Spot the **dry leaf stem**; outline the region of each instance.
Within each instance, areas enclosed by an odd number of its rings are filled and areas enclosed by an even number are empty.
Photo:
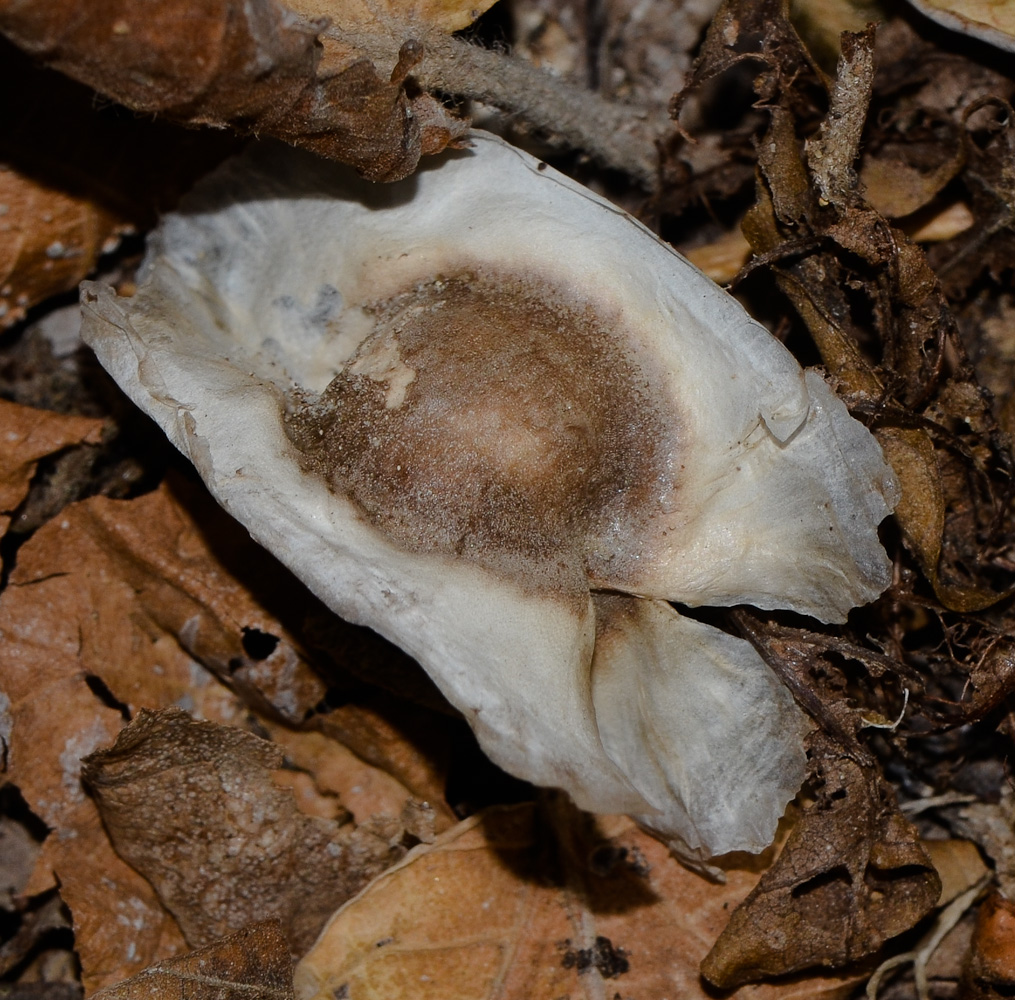
[[[597,93],[575,85],[525,61],[439,33],[425,37],[425,57],[412,71],[419,85],[428,92],[441,92],[457,98],[479,101],[502,110],[535,131],[566,148],[584,150],[602,165],[624,172],[650,191],[658,187],[658,155],[656,143],[673,129],[665,109],[650,109],[608,101]],[[345,31],[341,37],[369,56],[379,67],[395,63],[389,39],[378,34],[352,35]]]

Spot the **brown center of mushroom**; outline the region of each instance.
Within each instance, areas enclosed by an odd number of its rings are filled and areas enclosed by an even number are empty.
[[[641,556],[641,530],[649,514],[672,502],[677,427],[665,425],[647,374],[618,345],[619,335],[592,308],[546,286],[500,275],[471,274],[432,281],[374,307],[375,329],[319,399],[294,405],[286,425],[309,470],[326,478],[333,489],[355,501],[374,525],[410,550],[452,554],[555,588],[591,578],[601,586],[621,586],[625,565]]]

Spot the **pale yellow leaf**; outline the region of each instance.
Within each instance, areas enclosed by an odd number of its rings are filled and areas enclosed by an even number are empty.
[[[360,30],[384,34],[392,24],[400,24],[410,30],[414,27],[421,33],[436,30],[449,33],[466,27],[494,4],[495,0],[287,0],[287,6],[308,19],[329,17],[334,27],[343,32]]]
[[[489,811],[464,821],[429,846],[418,848],[335,914],[309,954],[298,964],[295,981],[297,1000],[389,1000],[394,997],[428,1000],[545,1000],[624,996],[671,1000],[706,1000],[698,966],[734,908],[757,882],[758,874],[746,868],[729,868],[725,886],[711,882],[675,862],[664,846],[621,817],[600,817],[595,821],[572,810],[549,814],[525,805]],[[829,1000],[847,995],[856,981],[818,976],[773,985],[748,986],[730,995],[740,1000]]]
[[[1015,2],[1011,0],[910,0],[914,5],[928,17],[949,28],[969,35],[1011,52],[1015,52]]]

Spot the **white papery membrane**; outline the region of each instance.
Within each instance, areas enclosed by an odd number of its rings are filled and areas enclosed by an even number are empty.
[[[785,608],[834,622],[887,587],[891,570],[875,530],[897,501],[897,486],[874,440],[814,372],[804,373],[788,351],[707,278],[619,209],[494,136],[473,132],[473,149],[437,159],[407,181],[379,187],[288,147],[256,146],[209,177],[153,234],[136,294],[128,299],[97,283],[83,288],[84,336],[110,374],[191,460],[218,500],[339,615],[377,630],[415,657],[472,725],[486,752],[506,770],[538,784],[565,788],[583,809],[633,813],[691,857],[765,848],[804,775],[803,716],[750,644],[678,613],[670,604]]]

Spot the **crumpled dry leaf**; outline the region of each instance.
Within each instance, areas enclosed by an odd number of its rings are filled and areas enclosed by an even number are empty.
[[[82,443],[97,444],[101,438],[102,421],[82,417],[65,416],[0,400],[0,432],[3,438],[0,444],[0,535],[7,531],[13,512],[26,497],[37,463],[41,458],[73,445]]]
[[[1015,790],[1007,783],[1002,788],[999,802],[977,801],[961,808],[957,816],[952,819],[952,826],[958,834],[977,843],[994,865],[996,884],[1004,897],[1015,901],[1015,839],[1011,836],[1015,827]]]
[[[426,775],[425,783],[435,794],[416,798],[420,808],[429,811],[434,831],[441,832],[455,823],[455,817],[443,800],[435,770],[406,768],[402,761],[394,761],[402,766],[390,771],[366,762],[354,753],[342,742],[316,731],[298,731],[268,720],[261,721],[273,742],[283,748],[288,763],[311,777],[319,795],[335,797],[350,812],[357,823],[363,823],[376,816],[394,817],[401,815],[413,793],[394,774],[407,772]],[[405,740],[395,733],[386,758],[390,761],[396,756],[395,746],[403,744],[403,757],[411,753]],[[371,719],[360,730],[368,729]],[[350,710],[348,717],[354,717],[356,713]]]
[[[406,75],[420,55],[407,35],[397,67],[383,73],[353,50],[343,62],[319,73],[320,49],[317,37],[326,22],[306,22],[275,0],[212,0],[197,8],[177,0],[157,0],[140,7],[128,0],[70,0],[42,5],[25,5],[6,0],[0,4],[0,30],[20,47],[68,75],[139,112],[158,113],[188,124],[207,124],[280,139],[352,165],[372,180],[393,180],[411,173],[422,153],[439,151],[462,134],[464,127],[428,95],[409,96],[404,86]]]
[[[875,422],[875,429],[899,476],[903,499],[896,516],[905,540],[944,606],[957,610],[979,610],[1004,598],[1010,583],[988,556],[1000,527],[1000,513],[1011,477],[1011,458],[957,338],[955,319],[923,252],[862,199],[855,170],[873,81],[874,30],[845,36],[838,79],[829,87],[786,21],[784,3],[745,4],[729,1],[712,26],[696,71],[695,86],[748,57],[762,61],[766,69],[755,80],[760,102],[769,115],[768,133],[758,139],[758,198],[742,226],[758,257],[751,266],[770,265],[779,286],[803,318],[828,369],[853,408]],[[821,126],[804,150],[797,134],[800,120]],[[816,95],[827,90],[830,107],[821,119]],[[867,311],[856,310],[861,294]]]
[[[750,246],[739,227],[725,234],[718,239],[705,245],[682,250],[683,254],[694,264],[713,280],[720,284],[724,284],[733,280],[752,254]]]
[[[963,107],[960,138],[967,163],[963,178],[969,193],[969,202],[978,225],[958,238],[947,248],[940,248],[935,256],[935,263],[950,294],[960,298],[984,271],[998,286],[1007,287],[1006,276],[1010,276],[1015,250],[1015,111],[1012,106],[1015,96],[1015,83],[1009,82],[1008,86],[969,102]]]
[[[945,703],[949,710],[945,715],[955,725],[982,720],[1002,705],[1015,691],[1015,640],[1003,630],[987,632],[984,652],[975,661],[969,670],[959,702]]]
[[[804,811],[779,858],[737,910],[702,964],[702,974],[718,987],[731,988],[753,980],[821,966],[837,968],[873,954],[887,940],[909,929],[937,905],[942,884],[914,829],[897,810],[892,792],[881,782],[872,766],[864,767],[840,751],[824,736],[811,741],[817,780],[816,801]]]
[[[337,913],[296,971],[296,993],[300,1000],[383,1000],[395,996],[430,998],[457,996],[478,1000],[545,1000],[613,996],[701,998],[709,996],[698,974],[699,961],[733,906],[758,879],[753,870],[730,867],[725,886],[710,882],[677,863],[662,845],[622,817],[600,817],[594,821],[557,801],[544,808],[529,805],[491,810],[462,822],[430,846],[416,849]],[[797,982],[746,987],[735,994],[736,1000],[827,1000],[848,995],[857,979],[815,977]]]
[[[891,465],[903,487],[901,500],[896,509],[896,515],[908,543],[939,592],[945,588],[936,577],[945,526],[945,500],[942,478],[937,462],[933,440],[925,430],[920,428],[884,427],[879,429],[877,435],[886,459]],[[967,604],[962,593],[950,594],[945,589],[945,595],[952,598],[950,604]],[[975,600],[967,610],[975,610]]]
[[[121,235],[152,225],[157,209],[173,203],[180,193],[238,143],[223,134],[201,136],[163,121],[136,121],[108,107],[98,107],[92,90],[37,65],[30,57],[0,35],[0,92],[18,94],[20,99],[0,105],[0,330],[20,320],[30,307],[52,295],[69,291],[94,268],[100,254],[117,246]]]
[[[907,216],[929,204],[961,170],[965,163],[965,147],[956,134],[950,143],[940,135],[942,123],[937,123],[937,134],[928,137],[928,141],[921,146],[912,135],[906,135],[906,141],[894,145],[886,144],[875,152],[868,147],[865,151],[860,171],[860,180],[868,203],[885,217],[896,219]]]
[[[941,880],[942,886],[938,906],[943,906],[973,887],[989,872],[976,845],[972,841],[957,839],[923,840],[922,844]]]
[[[884,20],[886,15],[885,4],[875,0],[791,0],[790,9],[793,24],[800,34],[809,49],[821,62],[824,69],[833,70],[840,52],[841,37],[843,32],[861,32],[869,24]]]
[[[129,599],[152,633],[170,636],[189,654],[255,706],[293,725],[300,725],[327,693],[327,685],[309,666],[287,620],[298,624],[304,610],[315,602],[271,557],[252,543],[246,533],[200,489],[175,478],[156,491],[128,503],[95,502],[78,516],[95,559],[112,562],[110,571],[121,587],[121,599]],[[161,707],[146,695],[135,697],[132,690],[140,684],[138,669],[122,665],[131,659],[125,650],[120,659],[111,658],[99,671],[112,692],[134,712],[139,706]],[[97,594],[93,599],[101,609],[104,596]],[[111,639],[119,646],[127,637]]]
[[[967,165],[970,144],[954,107],[942,106],[940,90],[954,87],[957,106],[965,106],[984,90],[991,91],[993,81],[984,80],[970,88],[971,80],[962,80],[976,70],[968,61],[945,57],[939,48],[928,49],[921,60],[913,48],[924,44],[911,35],[914,45],[905,45],[907,34],[896,21],[888,31],[879,31],[877,96],[866,126],[859,170],[864,199],[880,213],[890,218],[901,218],[927,206],[940,207],[933,199],[952,200],[943,190]],[[937,98],[920,94],[919,83],[938,90]]]
[[[849,687],[835,664],[844,662],[860,665],[871,679],[896,674],[912,693],[922,692],[922,682],[918,673],[906,664],[840,637],[781,625],[743,608],[731,613],[730,618],[742,635],[750,641],[824,733],[829,734],[847,754],[868,768],[874,761],[859,739],[860,731],[871,725],[891,726],[887,719],[874,717],[882,713],[866,711],[849,696]]]
[[[114,854],[94,805],[79,784],[79,759],[115,736],[124,720],[118,702],[99,675],[117,666],[131,679],[123,693],[147,702],[174,701],[202,670],[172,642],[154,635],[149,623],[136,617],[133,590],[119,579],[107,555],[96,551],[86,529],[89,507],[102,501],[91,501],[68,508],[60,519],[46,525],[18,552],[18,563],[0,600],[0,629],[5,637],[2,689],[11,707],[7,778],[19,787],[29,806],[53,831],[45,842],[26,894],[40,893],[59,882],[61,894],[72,913],[83,979],[88,989],[99,989],[183,948],[183,937],[147,882]]]
[[[0,602],[0,628],[4,637],[3,672],[0,682],[0,762],[6,779],[17,784],[34,811],[54,830],[36,860],[34,873],[21,889],[27,896],[51,888],[57,878],[64,898],[73,911],[84,980],[93,988],[124,977],[158,956],[171,954],[183,940],[148,885],[112,853],[91,801],[86,798],[76,778],[79,757],[114,734],[120,723],[119,711],[107,707],[88,686],[89,676],[73,653],[80,638],[75,621],[64,618],[61,608],[48,605],[42,586],[25,585],[28,579],[56,580],[45,567],[34,577],[32,542],[19,552],[20,568],[15,568]],[[4,438],[0,452],[0,493],[5,511],[16,507],[27,491],[36,460],[47,454],[82,441],[98,442],[101,421],[59,415],[3,402],[0,409]],[[51,573],[64,576],[71,562],[59,561]]]
[[[58,883],[61,897],[71,911],[82,980],[88,990],[97,989],[135,973],[150,962],[179,952],[185,943],[175,923],[161,905],[150,885],[114,853],[91,801],[83,794],[78,781],[79,759],[97,743],[112,736],[120,721],[118,712],[104,708],[86,686],[82,677],[53,677],[56,671],[35,676],[38,692],[53,705],[30,705],[14,685],[15,721],[11,774],[34,810],[54,829],[42,846],[32,877],[23,890],[26,896],[46,891]],[[37,753],[39,746],[53,746],[54,754]],[[29,747],[18,742],[30,733]]]
[[[1,689],[9,708],[0,713],[9,747],[7,778],[18,785],[29,805],[54,831],[44,844],[28,893],[43,892],[59,880],[61,893],[72,912],[84,980],[90,990],[113,983],[182,948],[182,935],[148,883],[114,853],[91,798],[86,796],[79,782],[79,758],[112,741],[125,720],[142,705],[156,708],[178,704],[221,722],[243,725],[247,718],[243,704],[193,657],[217,668],[245,694],[278,716],[292,709],[301,721],[308,700],[320,700],[325,689],[295,650],[288,630],[258,602],[282,591],[299,605],[301,592],[207,497],[208,517],[185,506],[166,487],[131,501],[90,500],[69,507],[24,544],[0,602],[0,627],[5,639]],[[216,534],[216,548],[227,560],[220,562],[197,526],[196,517]],[[258,584],[257,598],[232,575],[226,564]]]
[[[184,712],[171,708],[160,712],[141,711],[120,733],[113,748],[96,751],[82,761],[82,770],[117,852],[155,886],[161,900],[178,921],[189,944],[201,947],[260,918],[279,919],[294,954],[308,948],[335,905],[357,893],[369,880],[400,858],[405,851],[368,828],[307,816],[298,811],[292,793],[273,782],[272,771],[283,765],[282,749],[239,729],[193,720]]]
[[[939,243],[953,239],[974,225],[975,220],[967,204],[962,200],[948,205],[938,212],[930,213],[925,219],[922,214],[902,226],[910,238],[919,243]]]
[[[351,704],[332,710],[327,704],[328,684],[310,668],[293,631],[308,613],[330,614],[200,489],[176,478],[168,484],[129,503],[97,499],[68,512],[70,537],[47,526],[30,544],[33,555],[62,574],[67,564],[92,566],[62,591],[74,602],[62,610],[87,620],[82,636],[82,658],[128,711],[169,704],[185,694],[184,683],[165,673],[163,689],[148,668],[149,654],[130,633],[112,634],[88,616],[92,609],[104,610],[103,623],[130,620],[157,643],[176,644],[252,704],[292,726],[312,725],[342,740],[369,763],[386,768],[415,795],[439,805],[445,764],[407,742],[402,730],[416,725],[434,728],[432,712],[393,704],[395,700],[379,694],[361,710]],[[371,656],[384,655],[384,649],[372,649]],[[255,581],[256,593],[242,581]],[[101,564],[106,580],[95,570]],[[438,758],[444,753],[437,738]]]
[[[753,123],[716,135],[707,133],[691,138],[683,129],[683,116],[692,99],[704,86],[745,60],[769,62],[771,52],[778,52],[781,59],[800,58],[799,72],[807,79],[823,75],[808,52],[800,43],[787,15],[788,4],[782,0],[768,0],[744,6],[726,0],[713,19],[702,44],[692,72],[683,90],[674,96],[669,105],[670,116],[680,124],[679,134],[666,144],[662,166],[662,191],[655,204],[658,211],[679,215],[690,205],[700,202],[708,204],[715,199],[728,199],[749,188],[755,178],[755,166],[758,155]],[[781,109],[766,105],[779,124],[785,118]],[[763,57],[757,53],[759,37],[764,39]],[[785,165],[795,181],[794,164],[788,160]],[[756,87],[765,88],[760,80]]]
[[[445,803],[443,792],[451,756],[451,724],[448,718],[407,703],[401,703],[381,693],[375,693],[329,711],[313,720],[314,726],[327,736],[347,746],[368,764],[393,777],[415,797],[433,805],[445,826],[453,817]]]
[[[1006,445],[998,439],[988,402],[958,344],[954,316],[949,312],[939,283],[921,251],[885,222],[860,198],[852,165],[856,160],[869,97],[857,90],[856,75],[872,80],[873,34],[845,51],[830,110],[822,125],[822,136],[830,142],[834,155],[826,161],[816,146],[807,144],[808,165],[835,216],[826,232],[843,248],[893,276],[889,287],[869,293],[880,316],[883,351],[881,373],[866,365],[841,331],[819,343],[825,361],[853,393],[879,400],[870,412],[892,408],[885,398],[893,396],[898,415],[882,420],[878,436],[899,477],[904,497],[895,514],[904,536],[944,606],[956,610],[975,611],[995,603],[1005,595],[980,581],[970,565],[979,561],[987,530],[996,529],[1002,494],[1011,478],[1011,462]],[[944,177],[952,177],[967,158],[959,141],[960,154],[944,163]],[[969,444],[950,437],[948,429],[965,425],[976,435]],[[945,353],[949,350],[961,355],[951,375],[945,375]],[[906,408],[922,411],[924,426],[914,426]],[[834,326],[828,319],[808,323],[812,328]],[[966,574],[956,574],[955,567],[967,563]],[[814,283],[806,294],[816,299]]]
[[[968,963],[963,973],[962,994],[963,1000],[999,1000],[1004,997],[1011,997],[1015,984],[1015,903],[995,891],[989,895],[980,908],[973,936]]]
[[[929,251],[929,260],[952,302],[964,300],[983,271],[996,283],[1004,286],[1004,276],[1012,264],[1015,235],[1010,225],[1013,198],[1012,143],[1013,126],[1010,106],[1015,100],[1015,80],[1004,69],[1004,60],[985,59],[983,48],[961,44],[946,47],[916,32],[920,24],[896,18],[879,29],[877,91],[865,138],[865,151],[879,154],[883,148],[927,173],[961,151],[966,165],[941,197],[962,196],[961,205],[974,216],[975,226],[964,225],[962,234]],[[916,152],[903,153],[903,147],[912,141]]]
[[[333,708],[326,703],[330,687],[308,664],[294,632],[308,615],[333,617],[292,575],[267,553],[201,489],[175,479],[170,486],[128,508],[111,506],[94,511],[94,533],[105,547],[119,556],[118,571],[131,586],[146,615],[181,643],[185,650],[251,703],[293,727],[312,726],[352,749],[362,760],[389,773],[413,795],[432,804],[442,818],[451,819],[443,800],[443,784],[447,767],[446,736],[435,723],[436,713],[377,693],[354,698],[350,703]],[[350,625],[318,637],[320,650],[331,653],[339,669],[348,650]],[[103,676],[121,699],[134,704],[104,671]],[[368,657],[387,656],[387,649],[368,648]],[[256,581],[256,594],[242,581]]]
[[[98,256],[116,244],[126,225],[125,221],[88,196],[68,193],[22,173],[11,165],[0,162],[0,330],[22,319],[30,307],[55,294],[69,291],[91,271]]]
[[[226,1000],[293,1000],[291,961],[286,941],[277,922],[265,921],[253,924],[207,947],[154,965],[125,981],[95,993],[92,1000]]]

